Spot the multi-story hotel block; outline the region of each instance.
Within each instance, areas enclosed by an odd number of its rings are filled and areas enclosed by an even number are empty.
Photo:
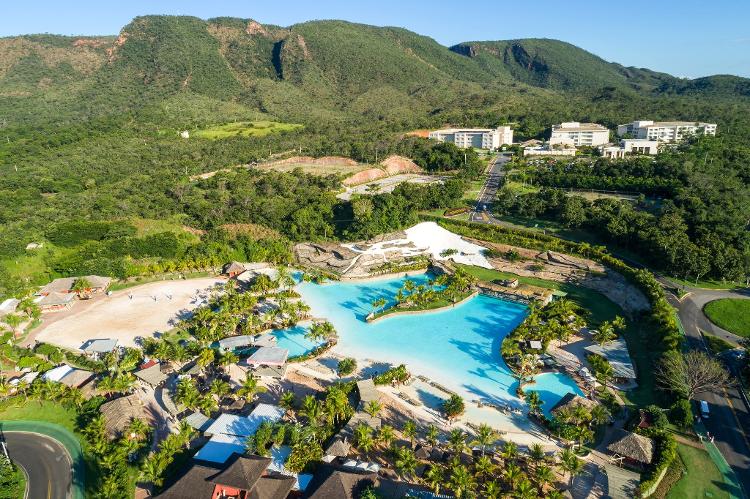
[[[495,129],[460,129],[454,128],[437,130],[429,132],[429,138],[444,142],[449,142],[453,143],[458,147],[465,148],[496,149],[505,144],[512,144],[513,140],[513,131],[510,126],[502,126]]]
[[[551,145],[558,144],[571,145],[576,147],[585,146],[599,146],[609,142],[609,129],[601,125],[593,123],[565,122],[558,125],[553,125],[549,143]]]
[[[679,142],[687,135],[696,135],[702,133],[706,135],[716,135],[717,124],[711,123],[677,121],[667,122],[656,122],[649,120],[640,120],[618,126],[617,131],[618,135],[622,136],[629,135],[636,139],[644,139],[653,140],[661,142]]]

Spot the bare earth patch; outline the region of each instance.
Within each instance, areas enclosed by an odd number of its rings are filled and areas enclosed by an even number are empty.
[[[99,338],[116,338],[119,344],[125,346],[136,346],[135,337],[150,337],[171,330],[180,319],[189,315],[191,311],[201,305],[208,296],[210,287],[226,282],[217,278],[201,278],[197,279],[154,282],[115,292],[110,296],[100,296],[88,301],[78,301],[70,311],[46,314],[42,325],[37,331],[35,337],[38,341],[46,342],[72,349],[79,349],[87,340]]]

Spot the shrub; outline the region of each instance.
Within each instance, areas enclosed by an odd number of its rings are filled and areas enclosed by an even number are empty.
[[[382,385],[389,384],[395,381],[395,382],[402,383],[406,381],[410,376],[404,364],[402,364],[396,367],[391,368],[384,372],[374,378],[374,383],[377,385]]]
[[[346,376],[354,372],[357,366],[356,360],[353,358],[343,358],[338,364],[338,376],[341,377]]]
[[[681,398],[674,403],[670,409],[670,417],[672,423],[684,429],[688,429],[692,427],[694,419],[693,415],[692,406],[689,400]]]
[[[642,432],[654,440],[655,448],[655,455],[648,471],[642,475],[642,480],[639,486],[640,493],[648,491],[654,486],[662,471],[669,467],[677,456],[677,444],[674,436],[663,430],[651,429],[653,430]]]
[[[655,405],[648,405],[644,410],[650,417],[654,428],[659,429],[664,429],[668,426],[669,422],[664,410],[659,407]]]

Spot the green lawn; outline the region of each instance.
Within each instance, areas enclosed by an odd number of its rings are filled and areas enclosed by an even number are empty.
[[[717,354],[721,353],[728,350],[735,348],[735,345],[721,338],[707,334],[703,335],[705,341],[712,353]]]
[[[678,443],[678,452],[687,472],[672,488],[667,495],[668,499],[694,499],[710,497],[715,499],[730,497],[725,488],[723,478],[721,474],[706,451]]]
[[[270,134],[301,129],[303,125],[299,124],[285,123],[269,121],[244,121],[212,126],[212,127],[197,130],[192,133],[194,137],[216,140],[231,137],[262,137]]]
[[[743,337],[750,337],[750,300],[740,299],[730,299],[726,298],[710,302],[704,306],[704,310],[705,314],[713,323],[726,330]]]
[[[697,280],[699,281],[681,279],[674,277],[668,278],[676,284],[686,287],[692,287],[705,289],[722,290],[735,289],[745,287],[743,282],[708,280]]]

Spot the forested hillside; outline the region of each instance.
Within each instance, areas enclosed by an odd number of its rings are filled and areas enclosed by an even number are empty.
[[[249,19],[147,16],[134,19],[117,36],[83,37],[36,35],[0,39],[0,294],[58,275],[80,271],[83,256],[119,262],[111,273],[123,274],[125,259],[136,265],[145,254],[140,242],[107,243],[145,234],[108,234],[93,242],[83,238],[76,247],[58,246],[50,237],[65,222],[83,220],[170,220],[168,227],[182,238],[181,225],[212,232],[222,224],[251,222],[265,225],[292,239],[322,237],[357,238],[412,222],[414,210],[450,205],[459,198],[457,184],[440,191],[398,193],[355,204],[338,201],[331,194],[337,180],[314,178],[296,173],[265,175],[242,171],[193,182],[192,175],[265,159],[271,154],[294,150],[311,156],[344,155],[366,163],[392,152],[408,155],[424,164],[443,156],[461,166],[463,152],[434,150],[432,145],[402,138],[405,131],[448,124],[492,126],[512,122],[518,139],[542,138],[552,123],[571,120],[599,122],[611,127],[634,118],[708,120],[719,123],[721,144],[708,150],[736,181],[699,194],[707,212],[726,208],[725,199],[733,196],[746,203],[745,155],[736,152],[750,132],[748,79],[720,76],[688,81],[650,70],[622,67],[566,43],[552,40],[469,42],[448,49],[427,37],[397,28],[383,28],[338,21],[312,21],[288,27],[264,25]],[[181,130],[192,131],[228,122],[255,120],[298,123],[304,126],[261,137],[231,137],[218,140],[178,137]],[[54,252],[29,256],[24,247],[31,241],[45,242]],[[740,236],[733,238],[740,253],[747,251]],[[686,175],[679,182],[698,182],[697,177]],[[186,253],[183,239],[174,255]],[[473,165],[467,165],[465,176],[471,177]],[[399,214],[389,222],[384,213]],[[731,220],[734,236],[739,221]]]

